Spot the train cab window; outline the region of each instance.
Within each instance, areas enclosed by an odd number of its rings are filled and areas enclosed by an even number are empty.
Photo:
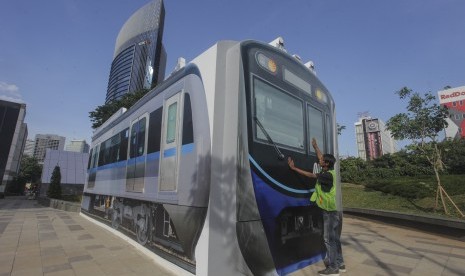
[[[326,148],[325,146],[326,142],[324,139],[324,134],[323,115],[322,111],[319,110],[309,105],[308,106],[308,135],[309,139],[316,138],[320,149],[325,150]],[[314,153],[315,151],[311,145],[309,145],[310,152]]]
[[[301,101],[282,91],[258,79],[254,79],[254,92],[255,116],[273,141],[273,142],[302,150],[304,150],[304,124],[303,105]],[[268,143],[265,132],[260,127],[256,126],[255,138]]]
[[[169,144],[175,142],[176,135],[177,111],[177,102],[175,102],[168,107],[168,121],[166,135],[166,143]]]
[[[163,108],[161,107],[151,113],[150,114],[149,122],[148,135],[148,141],[147,152],[150,153],[159,152],[160,150],[161,135],[162,125],[162,120]]]
[[[183,122],[182,141],[182,145],[184,145],[189,144],[194,142],[193,133],[193,127],[192,114],[191,103],[189,94],[185,93],[184,99]]]

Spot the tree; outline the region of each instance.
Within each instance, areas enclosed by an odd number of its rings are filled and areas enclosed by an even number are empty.
[[[342,134],[342,130],[345,130],[346,128],[346,126],[342,125],[341,126],[338,122],[337,124],[337,131],[338,135],[341,135]]]
[[[414,92],[410,89],[405,87],[396,92],[402,100],[408,99],[407,109],[408,113],[401,113],[397,114],[388,120],[386,124],[387,129],[391,131],[391,136],[398,140],[402,140],[407,139],[412,140],[413,144],[409,145],[409,149],[416,151],[427,159],[429,163],[433,168],[437,183],[435,210],[437,208],[439,196],[440,197],[446,214],[448,213],[444,199],[444,195],[446,196],[463,217],[464,215],[452,200],[441,185],[440,174],[444,169],[444,164],[442,160],[442,152],[438,146],[438,135],[447,125],[446,119],[448,116],[447,108],[441,106],[436,103],[436,97],[429,92],[421,96],[419,92]]]
[[[448,139],[440,144],[441,148],[445,153],[444,158],[444,162],[446,165],[447,171],[452,174],[465,174],[465,139]]]
[[[34,184],[39,182],[41,177],[42,169],[42,165],[39,164],[37,159],[33,157],[29,156],[24,156],[21,161],[19,175],[24,178],[29,182],[33,183]]]
[[[47,196],[50,198],[60,199],[62,194],[61,187],[61,175],[60,168],[57,164],[54,169],[52,173],[50,184],[50,185],[47,191]]]
[[[89,117],[92,123],[92,128],[95,129],[100,126],[122,107],[129,108],[133,105],[150,90],[144,89],[133,93],[128,93],[124,95],[120,99],[112,101],[106,104],[99,106],[93,111],[89,111]]]
[[[26,183],[36,184],[41,182],[40,181],[42,170],[42,166],[37,162],[39,161],[35,158],[27,155],[22,157],[18,174],[14,177],[12,186],[8,188],[9,192],[20,193],[24,192],[24,188]]]

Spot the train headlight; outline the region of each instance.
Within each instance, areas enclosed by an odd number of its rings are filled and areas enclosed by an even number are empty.
[[[325,103],[327,103],[328,99],[325,93],[320,90],[321,89],[316,89],[315,93],[315,97],[316,97],[318,101]]]
[[[257,57],[257,61],[260,66],[271,73],[275,74],[277,70],[277,67],[276,62],[262,53],[258,53],[256,59]]]

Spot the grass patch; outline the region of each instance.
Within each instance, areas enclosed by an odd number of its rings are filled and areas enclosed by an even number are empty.
[[[364,188],[366,186],[347,183],[343,183],[342,188],[343,206],[351,208],[360,208],[399,212],[417,215],[425,215],[452,218],[461,218],[460,214],[455,209],[449,201],[446,206],[450,214],[448,215],[444,214],[444,209],[440,200],[436,211],[434,211],[435,203],[435,193],[421,199],[410,199],[403,197],[385,193],[370,189]],[[451,197],[464,214],[465,210],[465,192],[464,194],[454,195]]]

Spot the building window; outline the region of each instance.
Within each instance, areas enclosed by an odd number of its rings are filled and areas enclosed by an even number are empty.
[[[460,119],[460,114],[455,114],[455,119],[458,120]]]
[[[453,101],[455,102],[452,102],[452,106],[455,107],[457,106],[457,102]]]
[[[460,106],[464,105],[463,104],[463,100],[460,100],[459,103]]]

